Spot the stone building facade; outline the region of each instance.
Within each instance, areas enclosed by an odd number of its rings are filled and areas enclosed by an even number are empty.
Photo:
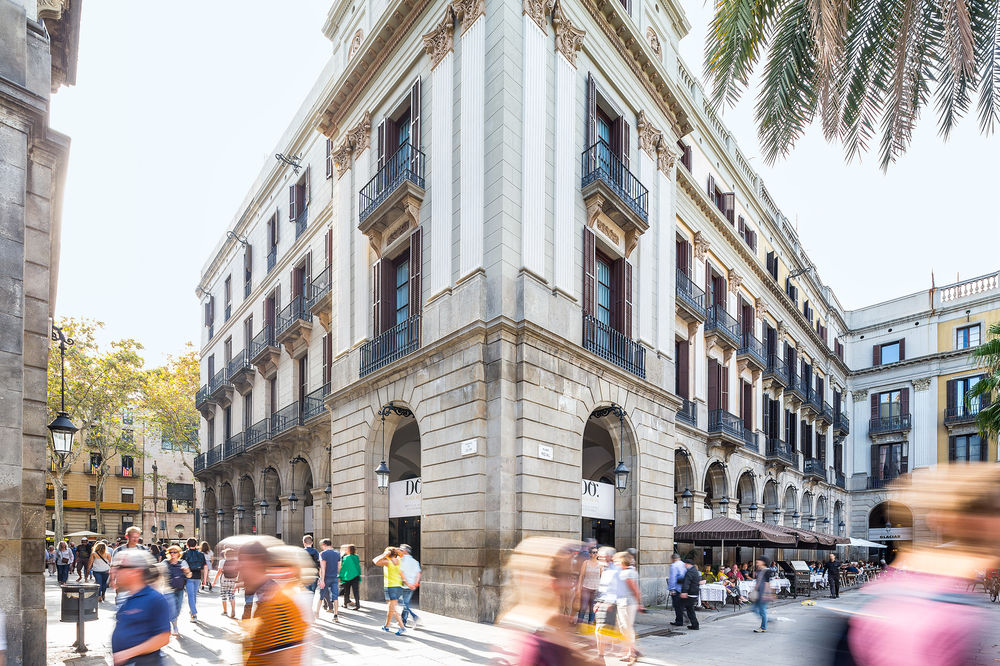
[[[63,186],[70,140],[47,125],[50,97],[61,86],[75,84],[80,11],[78,0],[39,2],[0,0],[0,376],[0,449],[3,453],[0,468],[0,608],[6,616],[7,662],[11,664],[45,664],[46,624],[41,553],[44,549],[46,444],[46,379],[51,321],[55,306]]]

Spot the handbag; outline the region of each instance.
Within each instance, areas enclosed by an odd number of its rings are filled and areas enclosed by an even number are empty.
[[[759,598],[759,594],[755,587],[754,589],[750,590],[749,596],[749,600],[752,602],[757,602]]]

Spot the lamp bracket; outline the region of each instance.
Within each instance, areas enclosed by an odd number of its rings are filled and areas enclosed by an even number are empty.
[[[412,411],[404,407],[397,406],[392,402],[390,402],[379,409],[379,414],[384,422],[385,417],[395,413],[396,415],[404,418],[413,416]]]
[[[248,241],[245,236],[241,236],[237,234],[231,230],[229,230],[226,235],[228,239],[232,239],[241,244],[246,249],[249,245]]]
[[[297,175],[301,167],[302,154],[290,157],[280,153],[276,153],[275,158],[279,161],[291,167],[294,173]]]

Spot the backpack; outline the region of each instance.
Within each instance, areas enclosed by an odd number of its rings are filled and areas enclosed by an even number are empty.
[[[229,579],[235,579],[238,575],[237,561],[233,561],[226,559],[228,560],[224,560],[222,569],[224,578]]]
[[[174,590],[183,590],[186,585],[186,577],[180,564],[172,564],[168,562],[167,565],[168,570],[170,587]]]
[[[196,549],[190,549],[185,552],[184,557],[192,571],[197,571],[203,569],[206,564],[206,559],[203,553]]]

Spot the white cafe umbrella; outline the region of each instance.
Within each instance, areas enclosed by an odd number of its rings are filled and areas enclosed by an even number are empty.
[[[67,534],[64,536],[68,538],[93,537],[99,537],[103,536],[102,534],[90,531],[78,531],[78,532]]]
[[[859,538],[851,537],[850,539],[850,543],[846,544],[838,544],[839,547],[861,547],[883,549],[887,548],[887,546],[882,544]]]

